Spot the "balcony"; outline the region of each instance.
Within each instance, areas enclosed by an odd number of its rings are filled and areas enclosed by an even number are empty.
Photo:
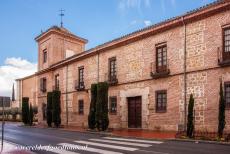
[[[44,93],[48,90],[44,87],[41,87],[40,90],[40,91]]]
[[[169,76],[170,74],[170,70],[168,64],[168,62],[166,66],[158,67],[157,67],[155,62],[152,62],[151,65],[151,72],[150,74],[153,79],[164,78]]]
[[[80,91],[84,91],[85,89],[85,87],[84,82],[80,82],[76,80],[75,83],[75,90]]]
[[[217,49],[218,61],[218,65],[222,67],[229,66],[230,66],[230,52],[225,52],[223,51],[223,47],[218,47]]]
[[[117,77],[115,76],[108,76],[108,84],[111,86],[117,85],[118,81]]]

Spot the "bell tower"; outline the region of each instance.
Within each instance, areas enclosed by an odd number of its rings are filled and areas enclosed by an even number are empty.
[[[73,34],[63,27],[54,26],[50,28],[45,32],[44,32],[35,38],[38,44],[38,71],[49,68],[52,65],[59,62],[64,60],[67,58],[85,51],[85,44],[89,41],[85,39],[77,36]]]

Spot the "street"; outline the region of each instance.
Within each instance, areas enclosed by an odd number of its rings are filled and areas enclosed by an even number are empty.
[[[141,139],[119,137],[102,135],[87,133],[74,132],[55,129],[48,129],[36,128],[24,127],[17,123],[6,123],[5,128],[5,140],[18,145],[19,146],[27,146],[40,147],[42,150],[32,150],[33,152],[38,153],[54,153],[71,154],[80,153],[84,154],[93,153],[116,154],[126,153],[139,154],[195,154],[193,153],[200,154],[229,154],[230,150],[230,145],[209,144],[205,143],[182,142],[180,141],[164,141]]]

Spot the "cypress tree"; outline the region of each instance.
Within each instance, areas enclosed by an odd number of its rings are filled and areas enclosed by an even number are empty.
[[[218,121],[219,119],[218,124],[218,137],[221,138],[222,138],[223,134],[223,132],[225,125],[225,101],[222,85],[222,81],[220,84],[219,100],[219,112]]]
[[[22,100],[22,120],[25,125],[29,124],[29,106],[28,101],[29,103],[29,98],[27,97],[23,97]]]
[[[187,121],[188,119],[187,124],[187,136],[190,138],[192,138],[194,129],[194,120],[193,115],[194,101],[193,95],[191,94],[190,96],[188,110],[188,116]]]
[[[53,120],[52,120],[55,126],[58,127],[59,127],[61,123],[61,119],[60,115],[61,111],[60,104],[60,95],[61,95],[60,91],[56,90],[54,90],[52,94],[52,110],[53,108],[52,112],[52,116]]]
[[[33,109],[32,105],[30,103],[29,114],[29,125],[32,126],[33,124],[33,120],[34,116]]]
[[[47,125],[50,127],[52,127],[52,96],[53,98],[52,94],[53,96],[52,92],[48,92],[47,95],[47,108],[46,112],[47,116]]]
[[[108,83],[106,82],[100,82],[99,84],[98,82],[97,89],[97,94],[96,111],[96,126],[99,131],[103,131],[107,129],[109,124],[108,113]]]
[[[92,84],[91,87],[91,97],[90,108],[88,118],[88,127],[91,129],[95,129],[96,121],[95,116],[96,112],[96,108],[97,94],[97,84]]]

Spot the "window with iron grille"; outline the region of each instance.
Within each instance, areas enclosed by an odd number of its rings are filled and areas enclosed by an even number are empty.
[[[117,74],[116,69],[116,57],[113,57],[109,59],[109,81],[115,81],[116,79],[116,72]]]
[[[230,107],[230,82],[226,82],[224,85],[225,95],[225,99],[226,103],[225,107],[229,109]]]
[[[47,61],[47,49],[43,50],[43,63],[46,63]]]
[[[156,112],[166,112],[167,102],[167,91],[165,90],[159,90],[161,91],[156,91]]]
[[[223,39],[224,37],[224,43],[223,41],[224,45],[224,52],[230,52],[230,27],[226,28],[224,30],[223,36],[224,34]]]
[[[83,67],[79,67],[78,72],[78,76],[79,74],[78,79],[79,79],[78,82],[78,88],[80,89],[84,89],[84,67],[82,66]]]
[[[79,100],[78,103],[78,110],[79,114],[84,114],[84,101],[83,100]]]
[[[42,92],[46,92],[46,86],[47,82],[46,78],[41,78],[40,81],[40,89]]]
[[[47,108],[45,103],[42,103],[42,110],[43,120],[46,120],[47,117],[46,112]]]
[[[156,48],[156,69],[157,73],[163,72],[167,71],[167,46],[165,43],[164,45],[158,46]]]
[[[58,90],[59,90],[59,74],[55,75],[55,89]]]
[[[110,106],[110,113],[111,113],[115,114],[117,111],[117,97],[115,96],[113,96],[109,98],[110,103],[109,108]]]

